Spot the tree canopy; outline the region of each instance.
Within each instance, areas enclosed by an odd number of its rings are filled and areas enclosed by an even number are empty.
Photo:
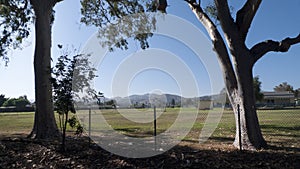
[[[1,27],[0,36],[0,58],[1,58],[7,63],[9,59],[7,56],[7,52],[11,49],[21,48],[20,44],[21,45],[23,41],[23,39],[28,37],[30,32],[30,27],[29,27],[32,23],[33,19],[33,15],[31,6],[28,1],[29,0],[17,0],[19,1],[11,0],[1,0],[0,3],[0,29]]]
[[[115,48],[128,49],[128,38],[133,38],[139,42],[142,49],[145,49],[149,47],[148,38],[153,36],[152,32],[155,28],[155,17],[151,17],[145,13],[148,12],[155,12],[160,6],[160,10],[166,10],[162,6],[163,4],[158,3],[154,0],[148,1],[138,1],[134,0],[118,1],[105,0],[105,1],[98,0],[94,1],[88,0],[81,0],[81,13],[82,15],[81,22],[87,25],[93,25],[97,27],[104,28],[99,30],[99,35],[100,39],[104,39],[102,44],[110,48],[111,52]],[[126,22],[121,24],[115,24],[119,22]],[[148,32],[150,33],[143,33]]]
[[[0,108],[2,106],[4,102],[8,100],[10,98],[6,98],[5,95],[1,94],[0,97]]]
[[[255,96],[256,101],[260,101],[262,100],[264,96],[262,92],[261,91],[261,86],[262,82],[259,80],[259,76],[255,76],[253,79],[253,85]]]
[[[288,82],[284,82],[274,87],[274,91],[279,92],[289,91],[290,92],[294,92],[293,86],[287,83]]]
[[[16,106],[18,108],[24,108],[25,106],[30,104],[30,101],[27,99],[26,94],[25,96],[21,96],[18,98],[10,98],[5,101],[2,105],[4,107]]]

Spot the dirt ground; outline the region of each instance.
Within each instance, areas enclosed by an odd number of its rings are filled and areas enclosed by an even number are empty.
[[[9,168],[139,168],[206,168],[279,168],[300,168],[300,148],[289,147],[270,145],[268,149],[257,151],[239,151],[233,147],[229,141],[218,141],[212,140],[203,144],[188,142],[183,142],[163,154],[148,158],[138,159],[121,157],[110,153],[93,143],[89,144],[89,139],[86,137],[68,137],[67,142],[67,151],[63,153],[60,149],[60,142],[56,141],[40,141],[27,139],[25,134],[9,135],[0,135],[0,168],[6,169]]]

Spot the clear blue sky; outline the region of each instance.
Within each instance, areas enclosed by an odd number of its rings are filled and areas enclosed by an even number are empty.
[[[258,42],[269,39],[280,40],[288,36],[296,36],[300,31],[300,0],[294,0],[284,1],[278,0],[263,1],[255,18],[248,35],[247,44],[249,47]],[[16,50],[11,52],[9,66],[5,67],[3,62],[0,63],[0,76],[1,80],[0,87],[0,94],[4,94],[8,97],[17,97],[21,95],[27,95],[29,99],[34,100],[33,54],[34,46],[34,30],[32,27],[32,34],[23,45],[23,50]],[[69,0],[64,0],[55,7],[56,13],[56,18],[53,27],[52,38],[53,36],[52,48],[53,60],[55,60],[59,54],[57,44],[69,45],[69,47],[82,48],[90,37],[98,29],[91,27],[87,27],[80,23],[80,6],[79,1]],[[293,46],[288,53],[270,53],[263,57],[254,67],[254,75],[259,75],[262,82],[262,89],[265,91],[272,91],[273,87],[283,82],[287,82],[296,88],[300,88],[300,44]],[[174,54],[184,61],[193,73],[199,86],[199,94],[202,95],[208,94],[211,90],[207,72],[201,61],[197,60],[197,56],[190,49],[179,42],[170,38],[157,35],[150,40],[151,48],[161,48],[165,54]],[[139,73],[133,78],[128,87],[129,94],[150,92],[156,89],[171,93],[180,93],[180,88],[172,76],[165,72],[154,69],[149,69]],[[123,52],[109,53],[98,69],[99,78],[96,79],[95,84],[96,88],[106,93],[108,97],[117,95],[112,89],[112,81],[111,77],[116,72],[115,67],[120,65],[125,58],[133,55],[141,51],[137,49],[133,49]],[[168,13],[181,17],[191,22],[201,30],[204,30],[185,3],[179,0],[173,1],[169,0],[169,4]],[[243,4],[242,1],[234,1],[232,5],[236,11]],[[201,41],[196,42],[201,46]],[[221,83],[217,88],[222,88]],[[151,79],[160,79],[155,81]]]

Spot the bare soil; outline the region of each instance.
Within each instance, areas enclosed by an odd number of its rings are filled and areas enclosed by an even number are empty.
[[[110,153],[93,143],[89,144],[89,139],[86,137],[81,137],[69,136],[67,140],[67,151],[62,153],[59,141],[42,140],[35,140],[27,139],[25,134],[5,135],[0,135],[0,168],[6,169],[9,168],[139,168],[198,168],[257,168],[289,168],[300,169],[300,148],[290,147],[286,147],[283,145],[274,145],[270,144],[269,148],[265,150],[255,151],[240,151],[233,147],[229,140],[210,140],[204,144],[200,144],[195,142],[183,142],[170,150],[160,155],[148,158],[138,159],[121,157]]]

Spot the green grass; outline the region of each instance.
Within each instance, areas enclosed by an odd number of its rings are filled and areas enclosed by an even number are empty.
[[[21,113],[0,113],[0,133],[5,134],[9,133],[13,133],[30,132],[33,126],[34,117],[34,113],[32,112],[23,112]]]
[[[295,147],[300,147],[300,111],[299,109],[297,110],[275,110],[277,111],[271,110],[259,111],[259,115],[260,123],[263,134],[267,141],[276,143],[277,144],[285,145],[286,144],[290,144]]]
[[[114,129],[123,134],[135,137],[149,137],[153,135],[153,109],[146,109],[134,111],[129,109],[119,109],[118,111],[114,110],[96,110],[92,112],[92,120],[93,124],[92,129],[94,130],[103,128],[104,124],[100,117],[102,115],[107,123]],[[300,143],[300,110],[296,109],[294,110],[258,110],[258,116],[263,134],[267,141],[276,144],[289,144],[293,146],[299,147]],[[34,113],[0,113],[0,133],[18,133],[25,132],[29,133],[32,128],[34,116]],[[185,128],[192,123],[187,115],[192,115],[196,112],[192,109],[182,109],[177,108],[173,109],[170,108],[165,112],[159,109],[157,111],[157,134],[162,133],[172,126],[178,116],[180,111],[184,115],[179,124],[180,127]],[[223,112],[220,122],[217,126],[210,139],[213,141],[233,141],[235,133],[235,124],[233,112],[228,110]],[[184,140],[189,141],[196,141],[198,140],[206,118],[209,113],[218,113],[220,109],[216,109],[211,112],[207,110],[203,111],[199,111],[196,121],[191,130]],[[84,114],[79,117],[85,121],[84,125],[87,129],[88,115],[87,111],[79,111],[78,114]],[[131,120],[139,121],[143,121],[142,123],[138,123]],[[127,118],[123,117],[124,114]]]
[[[7,113],[0,113],[0,134],[6,134],[4,135],[19,133],[30,133],[32,129],[34,120],[34,112],[11,112]],[[56,112],[55,115],[57,121],[57,125],[59,125],[58,116],[58,115]],[[69,127],[68,126],[68,131],[72,131],[74,130]]]

